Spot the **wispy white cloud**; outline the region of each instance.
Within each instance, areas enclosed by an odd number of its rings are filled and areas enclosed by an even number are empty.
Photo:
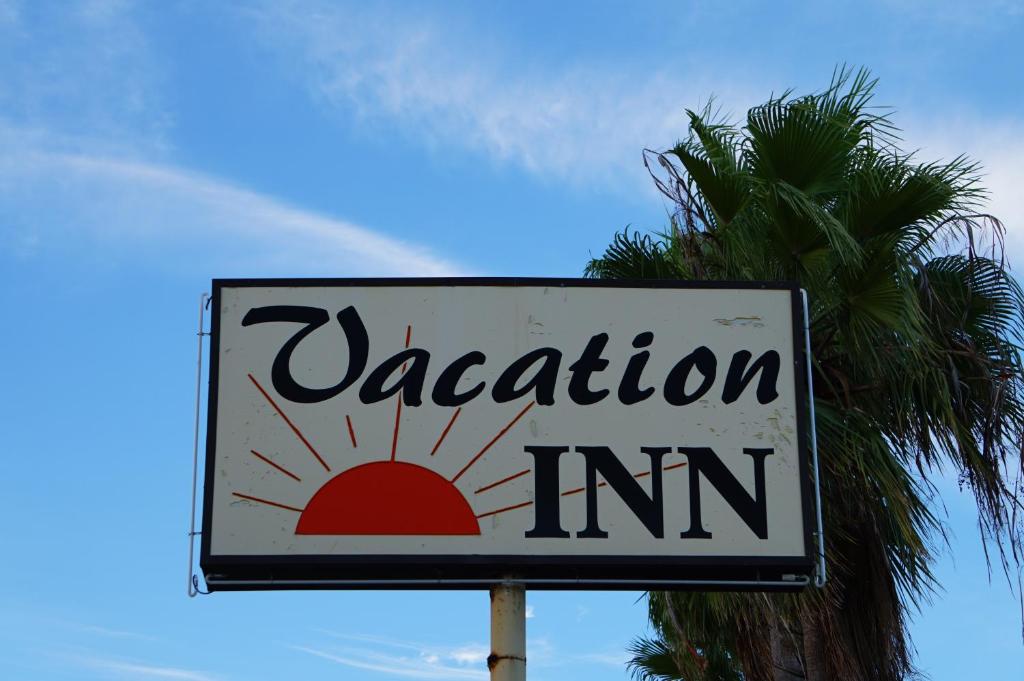
[[[919,161],[950,160],[962,154],[982,165],[982,185],[990,192],[983,210],[994,215],[1002,221],[1007,231],[1007,246],[1011,266],[1024,268],[1024,204],[1019,199],[1024,180],[1024,119],[995,118],[985,121],[972,114],[949,114],[941,121],[908,117],[905,126],[907,133],[907,147],[919,150]]]
[[[151,641],[157,640],[156,637],[138,632],[91,625],[83,625],[75,627],[81,632],[110,638],[123,639],[129,639]]]
[[[527,640],[528,659],[530,665],[546,669],[589,664],[621,668],[630,660],[628,655],[623,648],[610,648],[601,650],[581,651],[577,650],[573,651],[562,650],[552,641],[544,637],[534,637]]]
[[[886,6],[895,13],[912,17],[918,20],[954,26],[960,29],[999,26],[1007,20],[1024,15],[1024,4],[1017,0],[975,0],[970,3],[950,1],[922,0],[882,0],[882,5]]]
[[[578,64],[557,68],[531,68],[524,54],[507,54],[477,38],[446,29],[430,19],[333,3],[266,2],[249,12],[264,41],[280,54],[295,77],[304,80],[314,99],[367,124],[391,123],[417,143],[446,149],[469,150],[547,177],[612,187],[625,181],[632,192],[638,180],[648,184],[640,157],[643,147],[668,147],[683,130],[683,109],[713,92],[728,106],[748,99],[732,85],[712,82],[709,76],[694,70],[687,74],[657,70],[634,71],[605,64]]]
[[[293,649],[351,667],[413,678],[433,679],[440,678],[486,678],[485,664],[490,649],[482,643],[476,642],[459,645],[431,644],[422,642],[360,634],[348,634],[320,630],[336,641],[318,645],[293,645]],[[622,668],[628,659],[624,651],[615,649],[578,652],[560,650],[548,637],[530,637],[527,641],[528,664],[535,669],[551,670],[566,666],[593,665]]]
[[[195,670],[176,667],[162,666],[104,658],[81,658],[78,662],[84,666],[100,670],[115,678],[148,679],[163,679],[171,681],[221,681],[222,677],[216,676],[204,671]]]
[[[527,605],[525,611],[525,615],[526,619],[531,619],[535,617],[535,610],[533,605]]]
[[[295,274],[441,276],[466,272],[463,267],[425,249],[340,219],[307,211],[218,178],[164,164],[122,157],[40,149],[18,144],[3,145],[0,137],[0,187],[0,198],[10,216],[5,234],[0,237],[0,250],[25,258],[47,247],[88,253],[91,248],[99,258],[146,258],[180,267],[213,268],[222,275],[291,273]]]
[[[573,658],[584,662],[591,662],[604,665],[622,668],[628,663],[631,657],[626,651],[612,651],[611,652],[591,653],[572,656]]]
[[[345,666],[408,678],[423,679],[486,679],[490,675],[486,671],[479,669],[469,669],[444,663],[438,654],[426,652],[417,657],[357,648],[343,648],[336,650],[327,650],[305,646],[290,646],[295,650],[319,657]]]
[[[455,646],[448,646],[408,640],[362,634],[347,634],[325,630],[321,630],[322,633],[339,640],[361,644],[368,644],[379,650],[400,650],[414,652],[418,658],[434,662],[443,660],[463,666],[482,663],[489,653],[488,648],[481,643],[472,642]]]
[[[451,649],[446,655],[460,665],[477,665],[484,662],[487,658],[489,654],[488,648],[480,644],[469,644]]]

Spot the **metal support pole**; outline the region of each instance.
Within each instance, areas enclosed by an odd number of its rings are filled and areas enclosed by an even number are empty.
[[[202,374],[203,368],[203,348],[204,336],[208,335],[204,330],[204,314],[207,302],[211,296],[207,293],[203,293],[200,300],[197,335],[197,359],[194,430],[193,455],[193,467],[189,530],[188,575],[187,593],[189,597],[194,597],[201,593],[197,587],[194,575],[194,556],[195,538],[198,534],[195,529],[195,514],[197,492],[199,436],[200,430]]]
[[[491,681],[526,681],[526,634],[525,585],[516,583],[502,583],[491,588],[490,593],[491,615],[491,653],[487,660]]]

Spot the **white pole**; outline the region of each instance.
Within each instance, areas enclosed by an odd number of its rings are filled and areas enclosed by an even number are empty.
[[[502,583],[491,588],[490,594],[491,608],[491,653],[487,660],[491,681],[526,681],[526,635],[525,588],[523,584],[509,583]]]
[[[207,301],[210,297],[207,293],[203,293],[200,300],[197,335],[198,339],[196,383],[193,461],[192,491],[190,512],[189,541],[189,559],[187,592],[189,597],[195,597],[199,592],[193,579],[194,572],[194,549],[196,533],[195,528],[195,517],[198,471],[198,456],[201,402],[201,387],[203,359],[203,337],[208,334],[204,331],[204,313]]]

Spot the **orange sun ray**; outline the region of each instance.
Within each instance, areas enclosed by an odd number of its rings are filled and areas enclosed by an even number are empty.
[[[275,502],[257,497],[236,492],[232,492],[232,495],[244,499],[283,509],[292,511],[302,513],[304,509],[298,508]]]
[[[561,496],[568,496],[579,493],[585,490],[584,486],[561,493]],[[684,462],[664,467],[662,471],[667,471],[688,465]],[[651,475],[650,471],[645,471],[633,475],[634,478],[640,478]],[[598,488],[607,486],[607,482],[603,481],[597,484]]]
[[[502,508],[492,511],[477,515],[476,518],[479,519],[512,510],[532,505],[532,500],[518,504]]]
[[[479,494],[511,481],[529,473],[532,472],[529,468],[484,486],[474,491],[474,494]]]
[[[534,406],[535,402],[531,401],[500,431],[452,478],[450,482],[454,483],[471,467],[502,437],[519,421],[522,416]]]
[[[452,416],[446,427],[445,427],[430,453],[430,456],[434,456],[443,441],[451,429],[455,421],[461,412],[462,408],[458,407]]]
[[[505,507],[484,513],[476,516],[478,519],[521,508],[532,505],[532,501],[525,502]],[[476,491],[478,493],[496,485],[520,476],[529,471],[524,471]],[[581,492],[586,488],[577,488],[561,493],[561,496],[567,496]],[[663,471],[667,471],[688,465],[684,462],[664,467]],[[650,471],[644,471],[633,475],[634,478],[639,478],[651,475]],[[602,481],[597,486],[598,488],[607,486],[607,482]]]
[[[350,438],[353,448],[357,448],[357,444],[356,437],[352,421],[349,415],[346,414],[345,418]]]
[[[250,450],[251,454],[252,454],[259,459],[265,462],[274,468],[297,481],[301,482],[301,480],[298,476],[261,454],[255,450]]]
[[[301,441],[323,467],[326,471],[330,472],[331,470],[329,466],[301,432],[295,424],[294,424],[252,374],[249,372],[248,377]]]
[[[402,396],[399,394],[397,403],[395,421],[393,432],[393,436],[390,460],[395,461],[396,459],[397,445],[402,406]]]
[[[395,421],[390,461],[396,461],[397,446],[402,406],[402,391],[400,390],[397,396],[397,401]],[[407,325],[405,340],[405,348],[408,349],[411,341],[411,325]],[[401,372],[404,376],[407,368],[408,362],[402,364]]]

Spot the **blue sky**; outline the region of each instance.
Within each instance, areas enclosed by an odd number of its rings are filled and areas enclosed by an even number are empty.
[[[382,3],[252,2],[242,3],[0,2],[0,301],[5,312],[0,420],[5,437],[0,490],[7,528],[0,566],[0,677],[7,679],[255,680],[300,677],[370,679],[484,679],[488,615],[486,593],[354,592],[223,594],[188,600],[185,587],[196,303],[212,276],[573,275],[623,226],[660,230],[667,212],[640,164],[641,149],[666,147],[685,133],[682,112],[714,97],[727,111],[741,112],[774,92],[820,88],[839,62],[869,66],[880,79],[878,103],[894,106],[908,146],[929,160],[967,153],[985,164],[991,209],[1006,222],[1012,263],[1024,257],[1019,187],[1024,183],[1024,5],[1017,1],[905,2]],[[953,539],[938,569],[946,588],[912,626],[921,668],[934,679],[1013,678],[1024,665],[1019,602],[997,571],[989,584],[969,500],[949,481],[942,489]],[[532,679],[624,679],[624,645],[646,625],[637,593],[532,593],[528,636]]]

